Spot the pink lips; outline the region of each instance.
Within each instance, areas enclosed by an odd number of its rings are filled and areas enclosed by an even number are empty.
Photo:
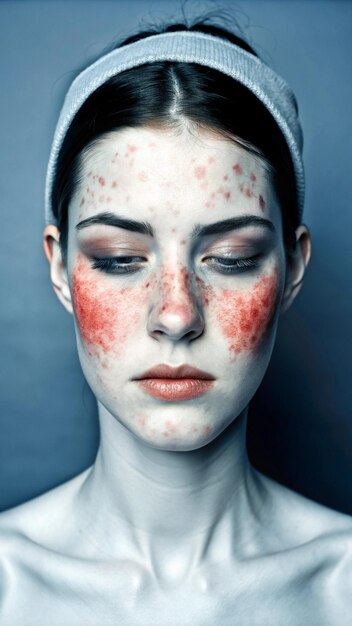
[[[144,372],[139,378],[135,380],[140,387],[147,393],[155,398],[169,401],[186,400],[198,397],[208,391],[214,384],[215,378],[208,373],[188,365],[183,365],[176,367],[161,364]]]

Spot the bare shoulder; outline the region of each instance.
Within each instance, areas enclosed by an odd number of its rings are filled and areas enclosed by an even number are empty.
[[[289,542],[289,537],[291,538],[292,546],[299,545],[315,539],[342,534],[347,536],[352,533],[352,516],[335,510],[316,502],[269,478],[256,471],[264,490],[269,494],[269,498],[271,502],[271,510],[272,518],[277,521],[277,530],[281,530],[286,534]]]
[[[60,527],[64,529],[66,522],[70,515],[70,510],[80,488],[90,470],[90,468],[70,480],[29,501],[8,510],[0,514],[0,544],[1,548],[0,555],[8,543],[18,542],[20,538],[30,540],[39,545],[43,541],[49,540],[51,531]]]
[[[268,521],[271,525],[272,533],[278,541],[274,547],[278,546],[278,552],[286,553],[297,550],[307,555],[311,553],[313,561],[316,556],[322,561],[338,561],[343,558],[346,565],[349,561],[352,567],[352,516],[337,511],[310,499],[261,474],[257,473],[270,503]]]
[[[29,600],[36,593],[41,573],[46,572],[49,566],[56,569],[58,559],[62,558],[66,552],[67,540],[71,533],[70,524],[74,523],[72,513],[74,501],[89,469],[74,478],[40,496],[0,514],[0,622],[7,608],[16,606],[20,589],[23,602],[28,596]],[[47,576],[51,575],[49,570]]]
[[[295,610],[299,607],[303,612],[300,623],[319,624],[319,626],[346,626],[351,623],[352,607],[352,517],[334,510],[311,500],[259,473],[259,480],[270,504],[268,518],[266,522],[268,539],[264,547],[264,560],[266,576],[270,582],[270,589],[288,586]]]

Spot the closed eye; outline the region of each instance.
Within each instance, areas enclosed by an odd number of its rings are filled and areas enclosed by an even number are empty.
[[[117,257],[105,257],[101,258],[97,257],[93,257],[92,269],[97,269],[103,272],[110,274],[121,274],[132,273],[138,271],[141,267],[141,262],[145,261],[144,257],[138,256],[119,256]]]
[[[208,257],[204,259],[211,268],[220,273],[227,274],[233,274],[242,272],[250,270],[259,267],[260,255],[256,255],[256,256],[240,258],[224,257]]]

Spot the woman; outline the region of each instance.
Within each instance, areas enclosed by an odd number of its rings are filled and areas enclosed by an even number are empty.
[[[164,625],[349,624],[351,612],[351,522],[349,517],[318,505],[265,477],[248,463],[245,441],[247,408],[262,379],[270,359],[280,314],[291,305],[301,286],[310,253],[309,230],[301,223],[304,189],[301,134],[294,97],[288,86],[241,40],[227,31],[200,23],[191,28],[172,25],[159,34],[145,33],[130,39],[81,73],[71,85],[57,126],[48,167],[44,243],[56,295],[74,318],[79,356],[85,377],[97,398],[101,432],[100,448],[93,466],[69,482],[2,515],[2,624],[101,625]]]

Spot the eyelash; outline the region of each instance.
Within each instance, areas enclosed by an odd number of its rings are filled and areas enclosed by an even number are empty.
[[[141,267],[133,267],[134,264],[144,260],[143,257],[135,256],[121,256],[119,257],[107,257],[101,258],[93,257],[92,268],[101,271],[105,273],[119,275],[136,273]],[[233,259],[229,257],[207,257],[208,260],[216,260],[219,264],[215,269],[218,273],[225,274],[234,274],[248,271],[258,267],[260,254],[255,256],[246,258]],[[135,263],[131,263],[133,259]]]
[[[143,257],[135,256],[121,256],[119,257],[109,257],[101,258],[93,257],[92,269],[97,269],[103,272],[107,273],[118,274],[133,273],[138,271],[139,267],[133,268],[131,270],[131,260],[134,259],[143,260]]]
[[[259,255],[254,256],[245,258],[233,259],[230,257],[225,258],[221,257],[206,257],[209,259],[215,259],[219,262],[219,266],[221,267],[220,273],[227,274],[232,274],[244,272],[252,269],[258,267],[259,263]],[[219,272],[219,269],[215,270]]]

